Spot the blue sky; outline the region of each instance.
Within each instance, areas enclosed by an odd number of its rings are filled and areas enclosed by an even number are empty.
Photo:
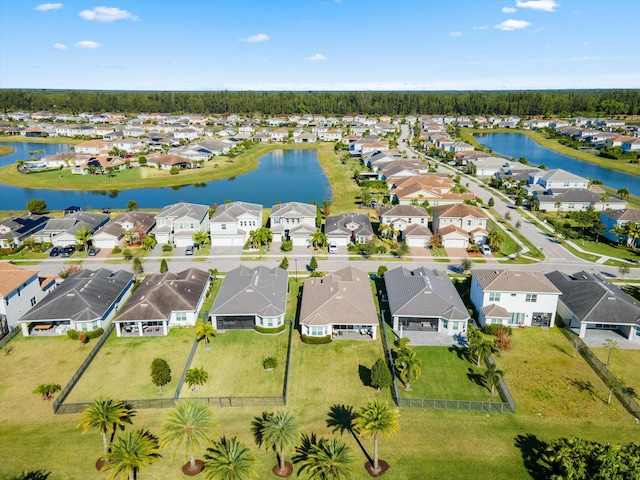
[[[27,88],[165,90],[477,90],[576,88],[640,88],[640,52],[638,48],[638,20],[640,16],[639,0],[251,0],[166,0],[106,1],[55,0],[45,3],[27,0],[1,0],[0,5],[0,88]]]

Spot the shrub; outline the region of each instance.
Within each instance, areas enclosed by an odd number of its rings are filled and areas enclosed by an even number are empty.
[[[174,166],[172,168],[171,166],[170,173],[171,175],[175,175],[179,174],[180,170],[178,167]]]
[[[290,241],[283,241],[281,245],[281,250],[284,251],[291,251],[293,247],[293,242],[289,240]]]
[[[36,243],[31,246],[31,249],[33,252],[40,253],[46,252],[49,248],[51,248],[52,244],[48,242],[43,242],[41,243]]]
[[[286,326],[284,324],[277,327],[264,327],[257,325],[254,326],[254,330],[260,333],[265,334],[274,334],[279,333],[285,330]]]
[[[121,248],[119,246],[115,246],[112,250],[112,251],[113,254],[117,254],[121,253]]]
[[[392,383],[392,376],[387,364],[383,358],[378,358],[374,364],[371,369],[371,385],[378,390],[389,387]]]
[[[512,334],[512,327],[499,324],[490,324],[492,325],[487,325],[482,328],[483,333],[490,335],[498,335],[498,332],[502,331],[506,332],[506,335],[509,336]]]
[[[87,338],[88,339],[93,339],[98,338],[104,334],[104,329],[101,327],[88,332],[86,332]]]
[[[326,344],[331,343],[332,340],[331,335],[321,336],[323,337],[310,336],[302,334],[301,337],[302,341],[307,344]]]
[[[173,249],[172,245],[168,244],[164,244],[163,246],[162,244],[162,251],[165,252],[171,252]]]
[[[278,363],[277,359],[274,357],[268,357],[263,360],[263,368],[266,370],[273,369],[277,367]]]
[[[385,272],[388,270],[387,266],[383,265],[380,265],[377,271],[377,276],[382,278],[383,277]]]
[[[73,329],[68,329],[67,332],[68,337],[73,340],[78,340],[79,336],[79,332],[77,330]]]
[[[513,349],[513,342],[509,336],[506,330],[498,330],[497,335],[495,340],[494,338],[494,347],[497,352],[509,351]]]

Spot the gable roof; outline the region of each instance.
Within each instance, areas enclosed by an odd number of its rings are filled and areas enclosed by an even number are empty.
[[[166,206],[156,215],[156,218],[179,218],[186,217],[201,220],[205,218],[208,214],[209,208],[205,205],[182,202]]]
[[[479,208],[470,204],[458,203],[460,204],[441,205],[433,207],[434,215],[440,218],[463,218],[469,216],[485,219],[489,217]]]
[[[133,281],[133,274],[122,270],[114,272],[104,268],[96,270],[84,270],[68,278],[24,315],[20,322],[67,320],[78,321],[91,321],[103,319],[112,306]]]
[[[284,314],[286,309],[286,302],[288,275],[286,271],[279,268],[270,268],[263,266],[252,268],[241,266],[226,274],[223,282],[211,309],[211,315],[247,315],[276,316]]]
[[[269,217],[279,217],[294,218],[311,217],[315,218],[317,213],[317,206],[315,205],[307,204],[299,202],[289,202],[285,203],[279,204],[273,206]]]
[[[0,262],[0,297],[5,297],[22,285],[38,275],[38,271],[34,270],[22,270],[19,266],[4,262]]]
[[[359,213],[347,213],[339,215],[326,217],[324,234],[328,235],[340,235],[342,234],[350,236],[352,232],[346,225],[352,223],[359,225],[353,232],[356,234],[367,236],[373,235],[373,229],[368,215]]]
[[[618,222],[640,222],[640,209],[622,209],[620,210],[606,210],[600,214],[603,216],[605,216],[617,221]]]
[[[300,314],[300,324],[313,325],[345,324],[360,325],[378,325],[378,319],[368,274],[356,268],[350,266],[321,278],[315,277],[308,278],[304,283]]]
[[[210,220],[211,223],[224,222],[236,222],[241,215],[249,214],[261,220],[262,218],[262,211],[263,207],[262,205],[238,201],[226,204],[219,205]]]
[[[147,233],[155,224],[155,215],[156,214],[138,211],[130,211],[119,214],[106,225],[96,232],[95,236],[102,233],[110,234],[119,238],[125,230],[122,224],[129,223],[140,226]]]
[[[393,206],[382,207],[380,210],[380,216],[388,216],[396,218],[409,217],[429,217],[428,213],[423,207],[411,205],[395,205]]]
[[[170,272],[148,275],[139,286],[114,321],[155,320],[163,320],[169,318],[172,312],[181,311],[194,312],[203,293],[208,288],[209,278],[209,273],[196,268],[191,268],[178,273]]]
[[[570,275],[555,271],[545,275],[562,293],[560,300],[576,317],[580,322],[611,324],[631,324],[640,325],[640,305],[619,288],[598,276],[583,271]]]
[[[447,275],[436,270],[431,270],[421,267],[411,270],[405,267],[400,267],[385,272],[384,277],[392,316],[403,316],[427,318],[437,317],[452,320],[467,320],[469,315],[463,302],[450,279]]]
[[[562,181],[585,182],[589,181],[585,178],[577,175],[562,169],[552,169],[545,172],[540,178],[549,181]]]
[[[475,269],[470,272],[484,291],[503,292],[551,293],[561,294],[560,290],[541,272],[519,271],[511,270],[479,269]]]

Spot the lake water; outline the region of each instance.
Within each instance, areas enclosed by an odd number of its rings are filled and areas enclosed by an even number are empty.
[[[492,133],[475,135],[479,143],[483,144],[493,149],[493,151],[502,155],[518,159],[523,155],[531,165],[545,165],[547,169],[563,169],[585,178],[602,180],[605,185],[614,189],[627,188],[633,196],[640,196],[640,177],[609,169],[560,154],[541,146],[525,134],[515,133]]]
[[[196,185],[100,192],[33,189],[0,185],[0,210],[25,210],[27,201],[34,198],[44,199],[50,209],[60,210],[73,204],[84,208],[126,208],[128,200],[135,200],[140,208],[148,208],[159,209],[166,205],[182,201],[210,205],[216,203],[220,204],[227,200],[258,203],[270,208],[276,201],[284,202],[297,201],[307,203],[314,200],[321,204],[324,199],[332,200],[331,186],[321,167],[315,150],[275,150],[259,158],[259,166],[255,170],[231,179],[218,180]],[[69,150],[69,145],[22,143],[1,143],[16,148],[16,152],[9,155],[0,157],[0,165],[10,164],[20,159],[26,160],[30,158],[27,152],[35,150],[45,150],[46,155]]]

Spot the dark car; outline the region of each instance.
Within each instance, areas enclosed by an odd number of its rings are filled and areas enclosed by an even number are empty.
[[[75,251],[75,246],[65,246],[60,252],[60,256],[63,257],[70,257]]]
[[[59,256],[61,252],[61,248],[57,246],[54,246],[51,250],[49,255],[51,256],[49,257],[54,257]]]
[[[95,256],[99,253],[101,249],[97,247],[91,247],[88,252],[88,256]]]

